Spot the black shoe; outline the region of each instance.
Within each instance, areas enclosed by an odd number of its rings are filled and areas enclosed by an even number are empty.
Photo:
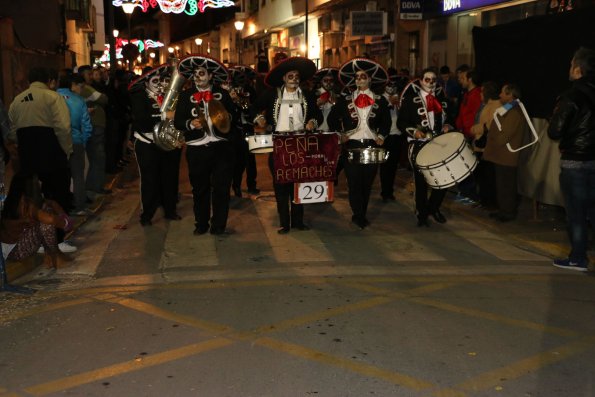
[[[193,232],[194,235],[201,235],[205,234],[208,230],[208,228],[206,228],[196,227]]]
[[[501,215],[495,219],[499,220],[497,221],[504,223],[512,221],[516,219],[517,218],[513,216]]]
[[[363,230],[367,225],[365,219],[360,219],[354,215],[353,217],[352,215],[352,222],[358,229]]]
[[[391,195],[382,196],[382,201],[386,203],[386,202],[391,201],[395,201],[396,199],[396,197],[395,196],[391,194]]]
[[[141,226],[145,227],[150,226],[152,226],[152,224],[151,220],[145,219],[141,219],[140,222]]]
[[[210,234],[212,235],[216,235],[223,236],[232,234],[232,232],[231,231],[227,231],[224,229],[215,228],[211,228],[210,230]]]
[[[165,215],[165,219],[176,221],[181,220],[182,218],[179,214],[175,213],[171,214],[169,214]]]
[[[250,188],[246,191],[249,193],[255,195],[260,193],[260,189],[254,188]]]
[[[241,188],[237,187],[234,187],[233,190],[236,197],[241,198],[242,198],[242,193]]]
[[[305,231],[310,230],[310,227],[304,224],[300,224],[302,225],[293,226],[290,228],[296,229],[301,231]]]
[[[282,235],[287,234],[289,233],[290,229],[285,227],[283,227],[279,229],[278,228],[277,233]]]
[[[418,216],[417,226],[419,227],[426,226],[424,227],[429,227],[430,225],[428,221],[428,220],[427,216]]]
[[[491,212],[493,213],[489,213],[489,217],[492,218],[497,219],[502,215],[498,212]]]
[[[434,212],[431,215],[436,222],[442,224],[447,222],[447,220],[442,213],[438,210]]]

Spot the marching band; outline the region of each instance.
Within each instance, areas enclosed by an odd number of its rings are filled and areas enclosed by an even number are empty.
[[[387,70],[371,58],[356,57],[337,68],[329,67],[318,70],[312,61],[303,57],[282,58],[263,78],[266,90],[255,91],[258,74],[248,66],[233,66],[229,69],[216,59],[201,55],[188,55],[172,67],[162,65],[141,76],[130,85],[133,107],[135,147],[141,178],[141,225],[148,227],[157,208],[163,206],[166,219],[180,220],[176,210],[177,176],[182,149],[185,148],[193,199],[195,235],[210,233],[215,235],[230,234],[227,225],[231,188],[237,197],[242,197],[241,184],[245,172],[248,193],[256,194],[256,155],[268,153],[268,163],[272,176],[279,221],[278,234],[287,234],[291,230],[310,230],[304,219],[304,208],[297,193],[306,183],[301,180],[283,180],[279,175],[318,176],[321,183],[334,182],[341,167],[345,169],[353,224],[361,231],[369,226],[367,210],[373,184],[380,169],[381,196],[384,202],[395,200],[394,182],[400,154],[407,140],[409,147],[409,158],[415,180],[415,201],[418,226],[428,226],[429,215],[439,224],[447,221],[439,210],[448,184],[439,182],[432,168],[415,163],[420,151],[436,137],[451,131],[448,103],[433,71],[425,70],[420,79],[404,82],[392,67]],[[299,168],[287,173],[278,157],[281,137],[301,137],[302,149],[315,145],[306,137],[318,134],[336,135],[337,139],[328,141],[337,146],[336,158],[329,154],[310,154],[311,158],[325,158],[333,172],[324,173],[304,159],[303,153],[297,155],[292,165]],[[174,75],[186,80],[186,89],[180,92],[171,82]],[[176,106],[163,110],[163,98],[172,98]],[[449,158],[458,156],[457,151],[444,155]],[[438,157],[436,164],[451,161]],[[171,149],[161,141],[175,143]],[[169,123],[165,130],[158,124]]]

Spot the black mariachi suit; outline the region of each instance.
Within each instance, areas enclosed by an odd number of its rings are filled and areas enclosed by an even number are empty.
[[[197,102],[193,96],[198,90],[194,86],[180,94],[174,120],[174,124],[176,128],[185,132],[186,148],[186,158],[188,163],[189,175],[193,195],[195,224],[198,233],[205,233],[210,228],[211,234],[221,234],[225,232],[229,210],[230,190],[234,167],[235,151],[233,140],[237,138],[236,122],[237,118],[237,109],[228,92],[218,87],[211,88],[214,100],[220,101],[231,116],[231,128],[228,134],[223,134],[213,125],[213,135],[205,129],[191,129],[190,124],[192,120],[199,117],[198,108],[205,110],[204,101]],[[210,137],[214,137],[217,141],[206,141]]]
[[[256,159],[255,155],[249,151],[249,145],[246,139],[247,136],[253,135],[254,127],[253,123],[254,113],[251,108],[255,105],[251,102],[255,100],[256,94],[255,90],[250,86],[245,86],[244,91],[248,93],[248,109],[242,109],[237,103],[235,105],[239,114],[237,122],[237,128],[239,132],[238,137],[235,141],[236,149],[236,163],[234,169],[233,181],[232,183],[234,192],[241,194],[241,185],[244,171],[246,171],[246,182],[248,191],[256,191],[256,182],[257,174]]]
[[[294,183],[280,184],[274,183],[274,158],[272,152],[269,157],[269,168],[273,177],[273,185],[275,192],[278,213],[280,218],[280,226],[285,229],[290,229],[290,227],[299,228],[304,227],[303,218],[303,204],[293,204],[294,194]],[[267,123],[267,127],[270,131],[275,132],[277,126],[278,116],[280,111],[283,87],[269,90],[260,97],[255,109],[257,110],[264,110]],[[308,91],[302,90],[301,101],[302,114],[304,115],[304,128],[309,120],[315,119],[319,125],[322,121],[322,115],[319,108],[316,105],[315,97]]]
[[[386,138],[383,146],[389,153],[388,157],[386,162],[380,165],[380,172],[381,194],[383,200],[394,199],[394,184],[401,153],[405,145],[405,136],[401,131],[401,135],[389,134]],[[397,106],[392,105],[389,101],[388,106],[391,113],[391,129],[397,124],[393,125],[392,117],[393,111],[398,117],[398,111]],[[389,100],[386,93],[382,95],[388,100]]]
[[[443,126],[449,122],[448,115],[448,101],[441,87],[436,87],[434,94],[435,98],[442,104],[442,113],[435,114],[433,128],[429,127],[428,113],[426,109],[426,104],[422,96],[422,89],[417,80],[408,86],[403,93],[397,123],[398,128],[409,135],[408,139],[410,143],[409,148],[409,160],[414,170],[415,190],[415,200],[418,219],[425,220],[429,215],[438,212],[442,202],[446,194],[446,189],[432,189],[429,200],[427,192],[428,186],[423,175],[418,168],[415,162],[417,155],[421,149],[428,141],[421,140],[413,138],[416,129],[426,132],[431,132],[433,136],[441,135]]]
[[[144,89],[139,89],[131,93],[132,125],[133,138],[135,139],[134,145],[141,181],[140,189],[142,206],[141,213],[141,223],[150,222],[158,207],[162,205],[167,218],[174,219],[178,216],[176,210],[179,181],[179,169],[181,154],[181,148],[168,151],[161,150],[153,141],[153,127],[161,121],[160,106],[156,99],[150,98]]]
[[[387,137],[390,131],[391,118],[388,103],[384,97],[374,94],[374,102],[366,120],[360,120],[353,98],[357,91],[344,97],[339,97],[328,118],[329,128],[334,131],[341,131],[345,136],[355,132],[361,122],[366,122],[371,131],[383,138]],[[362,228],[368,225],[367,214],[367,209],[373,182],[378,170],[378,164],[357,164],[345,161],[344,165],[349,187],[349,200],[352,211],[352,221]],[[375,140],[361,140],[349,139],[344,145],[347,150],[368,147],[377,147]]]

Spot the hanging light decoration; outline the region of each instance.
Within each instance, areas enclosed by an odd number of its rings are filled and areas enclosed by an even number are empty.
[[[159,7],[162,12],[179,14],[184,13],[191,16],[196,14],[199,10],[202,14],[207,8],[217,8],[232,7],[236,4],[230,0],[131,0],[112,0],[112,5],[119,7],[122,7],[132,3],[133,7],[141,7],[143,12],[147,12],[151,8]]]
[[[146,40],[132,39],[130,44],[136,45],[141,53],[148,49],[153,48],[157,48],[165,46],[162,42],[151,40]],[[128,44],[128,40],[119,38],[115,38],[116,50],[116,58],[118,59],[123,58],[122,52],[122,48],[127,44]],[[103,54],[99,61],[103,62],[109,62],[109,44],[105,44],[105,49]]]

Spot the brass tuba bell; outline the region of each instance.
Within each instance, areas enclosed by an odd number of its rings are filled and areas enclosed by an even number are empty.
[[[178,73],[177,66],[177,59],[172,59],[170,67],[172,68],[172,78],[167,90],[165,97],[160,109],[162,118],[162,121],[154,126],[153,135],[154,141],[157,146],[163,150],[168,151],[181,148],[185,142],[183,133],[175,128],[173,120],[166,119],[167,112],[175,111],[179,94],[184,84],[185,79],[182,75]]]

